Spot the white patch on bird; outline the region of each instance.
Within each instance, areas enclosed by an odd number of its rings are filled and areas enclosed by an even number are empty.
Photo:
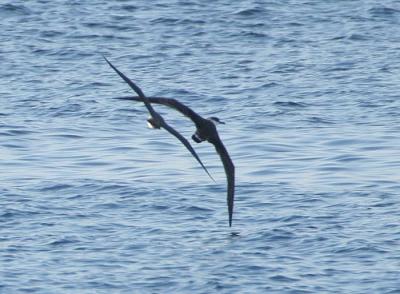
[[[148,128],[153,129],[155,129],[153,125],[149,122],[147,122],[147,124]]]
[[[150,115],[147,120],[147,124],[148,128],[155,129],[155,126],[150,122],[153,121],[152,115],[151,117]]]

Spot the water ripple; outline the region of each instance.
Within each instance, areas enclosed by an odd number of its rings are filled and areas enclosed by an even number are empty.
[[[34,292],[211,293],[398,293],[399,236],[398,230],[400,177],[399,101],[398,2],[391,0],[381,3],[358,1],[224,1],[204,2],[195,0],[138,2],[93,0],[90,4],[80,1],[59,1],[7,2],[0,5],[2,21],[0,57],[3,69],[0,74],[0,231],[0,293]],[[100,54],[105,54],[119,68],[142,87],[144,93],[179,99],[204,117],[218,116],[227,123],[218,127],[219,133],[236,166],[236,196],[233,227],[228,227],[225,173],[219,157],[211,144],[191,144],[217,182],[212,182],[183,146],[164,130],[146,129],[147,111],[143,104],[120,101],[111,97],[131,95],[132,91],[105,63]],[[167,121],[189,140],[194,130],[192,122],[171,108],[154,105]]]

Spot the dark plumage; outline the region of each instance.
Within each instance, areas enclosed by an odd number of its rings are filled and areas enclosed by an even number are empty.
[[[190,151],[193,156],[199,163],[206,172],[211,179],[215,182],[215,181],[210,174],[204,165],[195,151],[187,140],[178,132],[166,123],[160,114],[155,111],[151,105],[148,99],[144,94],[140,88],[121,72],[105,57],[103,56],[106,61],[115,72],[133,89],[144,103],[149,112],[151,117],[148,121],[151,125],[153,127],[158,129],[163,128],[173,135]]]
[[[175,99],[160,97],[147,97],[146,99],[151,103],[164,105],[172,108],[178,111],[192,120],[196,127],[196,131],[192,138],[195,142],[199,143],[203,141],[207,141],[212,144],[213,144],[222,161],[227,179],[227,199],[229,218],[229,226],[232,226],[232,221],[234,202],[235,178],[235,167],[229,155],[218,134],[215,123],[223,123],[218,118],[212,117],[205,119],[191,109]],[[129,97],[119,97],[115,99],[140,101],[144,101],[142,97],[135,97],[131,96]]]

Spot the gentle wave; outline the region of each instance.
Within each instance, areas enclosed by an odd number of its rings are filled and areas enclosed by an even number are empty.
[[[395,293],[398,288],[398,213],[400,187],[398,49],[399,5],[391,0],[383,4],[361,1],[280,2],[276,1],[239,2],[165,1],[135,3],[94,0],[90,4],[80,1],[64,2],[39,1],[1,4],[2,30],[0,92],[0,293],[31,292],[216,293]],[[229,229],[225,171],[215,148],[207,142],[198,144],[190,139],[196,128],[191,121],[171,108],[154,105],[155,109],[190,142],[217,182],[212,182],[184,146],[165,130],[150,130],[145,126],[149,114],[143,103],[132,103],[111,98],[136,94],[103,62],[102,53],[141,87],[145,94],[179,99],[203,117],[217,116],[227,124],[217,126],[219,134],[235,165],[236,185],[233,226]]]

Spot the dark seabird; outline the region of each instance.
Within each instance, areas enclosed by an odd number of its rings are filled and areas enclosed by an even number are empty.
[[[229,216],[229,226],[233,225],[232,224],[233,209],[234,203],[235,175],[235,167],[229,155],[218,134],[216,126],[217,123],[225,124],[216,117],[211,117],[207,119],[203,118],[191,109],[175,99],[160,97],[147,97],[148,101],[152,103],[164,105],[173,108],[192,120],[196,127],[196,131],[191,138],[197,143],[204,141],[208,141],[209,143],[213,144],[222,161],[227,179],[227,200]],[[137,97],[119,97],[115,99],[143,101],[143,97]]]
[[[104,56],[103,57],[106,61],[111,67],[139,96],[141,100],[145,105],[149,112],[151,116],[147,121],[150,127],[158,129],[163,128],[176,137],[191,153],[200,164],[206,172],[211,179],[215,182],[215,181],[206,168],[203,164],[199,157],[188,141],[178,132],[166,123],[160,114],[155,111],[151,105],[148,99],[144,94],[140,88],[121,72]]]

